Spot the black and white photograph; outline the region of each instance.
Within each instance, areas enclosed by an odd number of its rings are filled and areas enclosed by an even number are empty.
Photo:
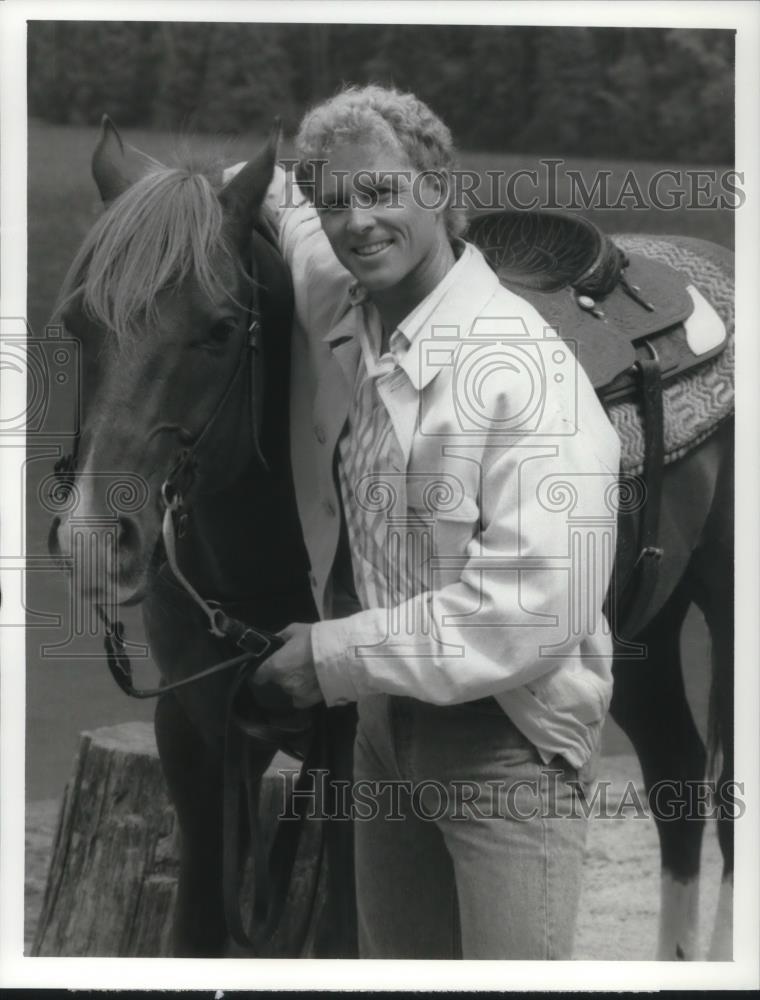
[[[8,986],[194,989],[737,989],[758,987],[758,431],[758,8],[757,4],[359,3],[7,3],[2,5],[0,406],[2,643],[0,984]]]

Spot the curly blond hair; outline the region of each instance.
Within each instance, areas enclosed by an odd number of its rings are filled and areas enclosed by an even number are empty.
[[[428,106],[413,94],[377,85],[350,86],[307,112],[300,125],[295,141],[299,163],[296,174],[299,179],[308,177],[313,161],[324,159],[338,144],[367,137],[396,140],[416,170],[434,172],[440,176],[451,193],[456,152],[450,130]],[[446,228],[450,238],[460,235],[466,226],[466,215],[461,207],[454,206],[450,198],[445,210]]]

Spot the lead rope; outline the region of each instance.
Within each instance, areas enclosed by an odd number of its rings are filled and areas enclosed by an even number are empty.
[[[204,600],[181,571],[176,557],[176,541],[173,514],[182,508],[182,498],[178,491],[170,497],[168,480],[162,486],[162,497],[166,505],[162,525],[162,533],[169,566],[185,592],[203,612],[208,619],[210,632],[217,637],[230,639],[244,650],[242,654],[223,661],[181,680],[155,688],[141,689],[134,686],[132,667],[126,649],[123,624],[119,621],[112,622],[102,605],[96,604],[96,611],[106,627],[105,645],[109,670],[120,689],[128,695],[138,699],[155,698],[227,670],[245,667],[246,674],[250,674],[273,652],[284,643],[278,636],[246,624],[225,614],[220,607]]]

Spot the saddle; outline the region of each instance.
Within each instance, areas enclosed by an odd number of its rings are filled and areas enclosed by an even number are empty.
[[[726,345],[726,336],[697,336],[684,326],[701,302],[698,292],[688,289],[686,277],[671,267],[637,254],[627,254],[589,220],[561,213],[505,211],[478,216],[471,222],[465,237],[479,247],[504,286],[531,303],[550,327],[571,345],[605,408],[631,398],[640,403],[644,427],[644,482],[646,502],[639,519],[637,560],[628,580],[616,588],[621,597],[615,609],[614,636],[634,636],[641,627],[656,584],[662,548],[657,544],[664,458],[663,384],[714,358]]]
[[[635,365],[642,360],[658,357],[660,380],[664,383],[715,357],[725,347],[725,338],[696,352],[683,324],[695,310],[695,298],[688,292],[686,278],[675,269],[637,254],[627,255],[589,220],[559,213],[506,211],[479,216],[472,221],[466,235],[482,252],[504,285],[529,301],[562,338],[575,346],[577,358],[605,406],[636,396],[639,386]]]

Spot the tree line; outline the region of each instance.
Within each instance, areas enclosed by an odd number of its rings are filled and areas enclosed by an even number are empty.
[[[95,124],[105,110],[121,124],[233,134],[264,129],[277,113],[291,131],[307,106],[337,90],[343,82],[391,84],[415,92],[445,119],[461,148],[508,152],[664,160],[697,163],[731,163],[734,157],[734,32],[690,29],[409,25],[187,23],[176,22],[48,21],[28,24],[28,94],[30,114],[54,123]]]

